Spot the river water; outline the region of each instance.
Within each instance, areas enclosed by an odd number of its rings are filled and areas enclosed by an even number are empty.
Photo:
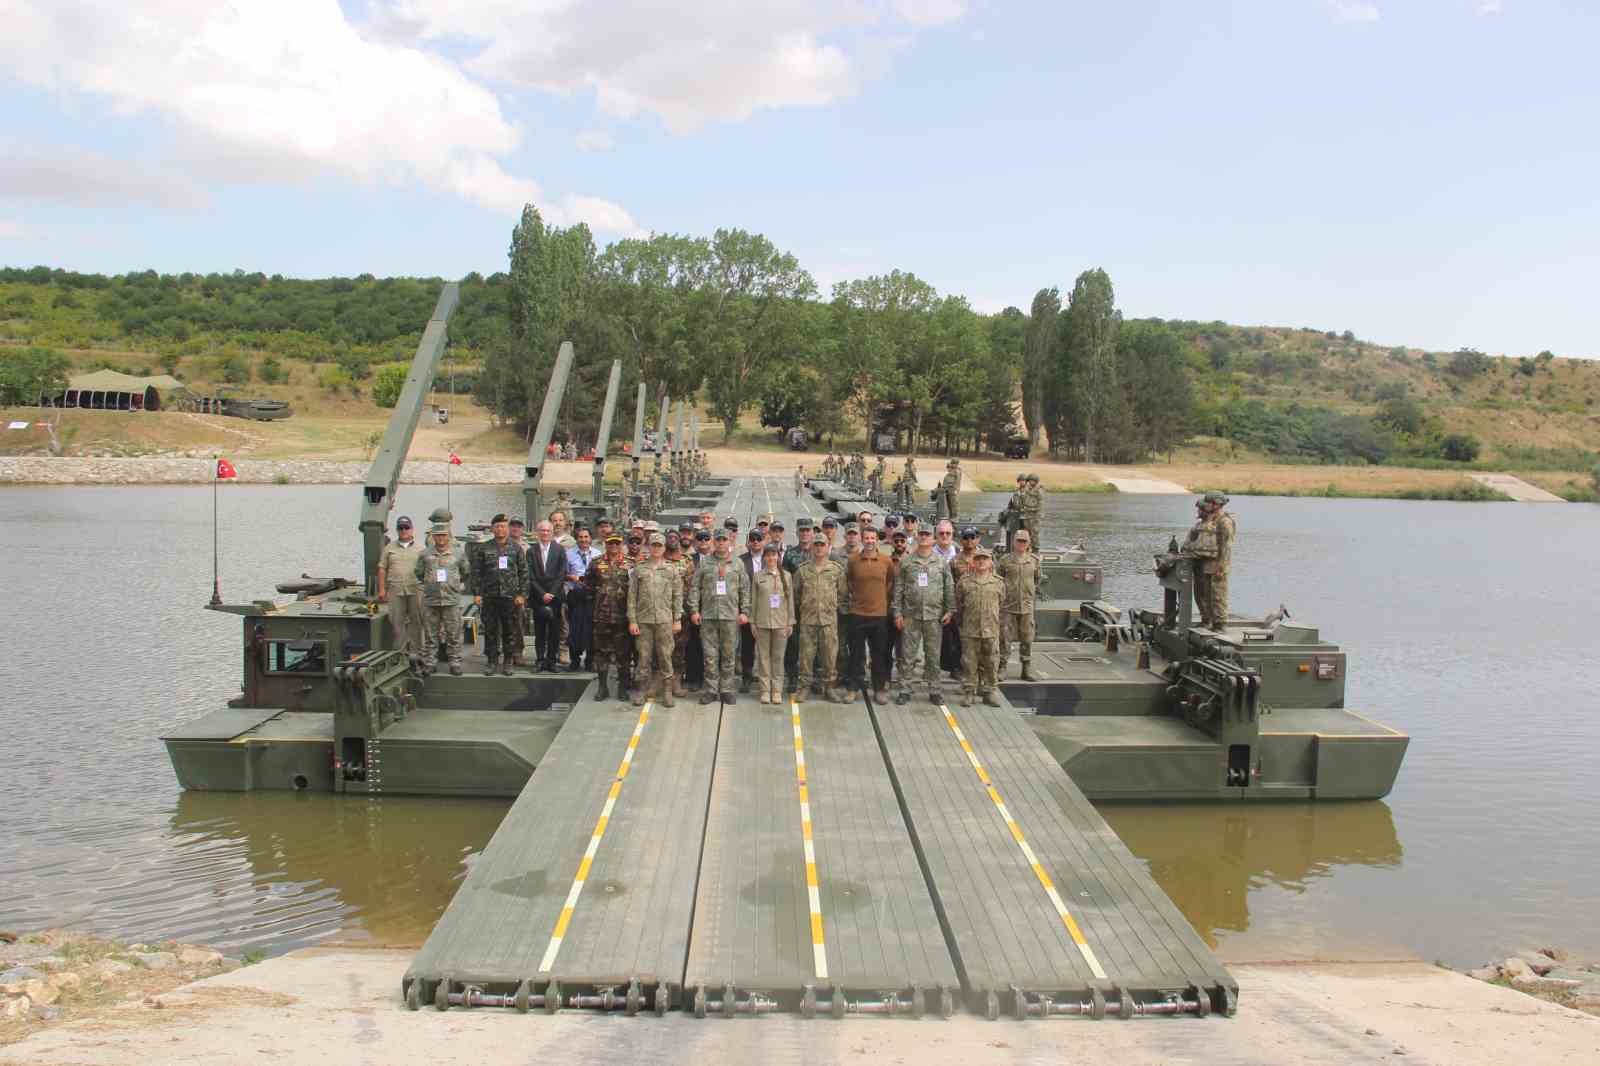
[[[1244,498],[1231,505],[1240,529],[1232,582],[1233,610],[1246,614],[1284,605],[1349,651],[1348,705],[1413,736],[1395,791],[1384,801],[1337,804],[1104,806],[1102,812],[1204,936],[1229,960],[1418,957],[1474,965],[1511,949],[1550,943],[1600,957],[1600,832],[1595,825],[1600,699],[1588,613],[1600,584],[1592,569],[1600,512],[1595,506]],[[238,620],[201,611],[210,594],[212,492],[204,486],[0,489],[5,599],[0,640],[0,929],[66,924],[141,939],[172,937],[270,953],[325,940],[420,944],[508,807],[499,801],[180,793],[157,735],[176,723],[214,709],[238,690]],[[261,595],[286,576],[359,573],[354,488],[228,486],[221,492],[222,589],[231,601]],[[1106,567],[1105,598],[1128,605],[1156,605],[1148,558],[1191,518],[1189,497],[1049,496],[1044,541],[1084,540]],[[521,503],[512,486],[456,490],[457,514],[483,515]],[[406,487],[402,508],[420,516],[443,501],[443,488]],[[1003,498],[984,495],[969,502],[994,511]]]

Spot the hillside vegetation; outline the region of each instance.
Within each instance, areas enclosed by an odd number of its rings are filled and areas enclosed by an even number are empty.
[[[518,354],[534,337],[582,322],[580,373],[568,405],[570,432],[582,437],[611,357],[624,358],[628,374],[670,381],[674,393],[702,392],[707,413],[736,429],[751,414],[773,430],[799,424],[841,445],[863,441],[867,422],[927,451],[995,449],[1019,425],[1064,457],[1127,462],[1150,458],[1567,471],[1587,478],[1600,458],[1600,362],[1538,353],[1513,358],[1373,345],[1345,331],[1154,320],[1120,320],[1102,271],[1079,277],[1080,314],[1044,289],[1029,310],[984,316],[902,272],[839,285],[825,302],[793,261],[755,235],[725,230],[708,241],[661,237],[595,250],[583,232],[543,229],[523,266],[577,236],[579,273],[546,304],[567,303],[566,319],[529,327],[529,282],[513,273],[464,278],[442,391],[450,381],[515,430],[524,430],[550,359]],[[201,392],[229,384],[246,394],[291,400],[300,414],[326,420],[382,418],[437,295],[440,279],[359,277],[304,280],[243,273],[89,275],[40,267],[0,270],[0,404],[27,404],[46,380],[101,366],[137,373],[171,371]],[[719,256],[768,270],[782,285],[731,292],[717,287]],[[1095,455],[1084,455],[1087,426],[1104,424]],[[1083,395],[1096,379],[1109,399],[1097,405]],[[1094,376],[1083,369],[1090,357],[1102,359]]]

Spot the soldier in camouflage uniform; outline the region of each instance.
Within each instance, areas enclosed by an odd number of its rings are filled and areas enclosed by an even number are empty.
[[[1022,496],[1023,525],[1029,533],[1032,550],[1036,554],[1041,551],[1042,545],[1040,539],[1040,522],[1042,511],[1042,491],[1040,487],[1040,480],[1037,474],[1028,474]]]
[[[869,497],[876,502],[881,502],[881,498],[887,473],[886,460],[881,455],[877,458],[877,463],[869,477]]]
[[[1018,645],[1022,680],[1033,681],[1037,679],[1031,669],[1031,651],[1035,630],[1035,599],[1040,586],[1041,566],[1039,557],[1033,549],[1029,532],[1022,528],[1016,532],[1011,550],[1001,560],[996,572],[1003,582],[1005,590],[999,645],[998,672],[1003,677],[1009,658],[1010,642],[1015,640]]]
[[[724,527],[714,532],[715,553],[697,569],[690,587],[689,608],[692,620],[700,627],[705,659],[705,682],[700,701],[703,705],[718,702],[735,704],[735,676],[739,661],[740,626],[747,623],[750,609],[750,578],[741,561],[731,555],[730,531]]]
[[[920,662],[929,693],[929,701],[937,705],[943,702],[939,678],[939,652],[944,624],[952,620],[954,608],[954,589],[950,570],[944,559],[933,550],[933,530],[918,530],[916,550],[901,557],[895,591],[895,624],[900,633],[901,658],[900,685],[896,703],[905,704],[911,700],[911,681]]]
[[[1197,560],[1193,567],[1195,600],[1204,626],[1214,629],[1224,628],[1228,617],[1228,577],[1231,566],[1231,552],[1236,533],[1234,518],[1224,510],[1229,498],[1220,492],[1207,492],[1197,504],[1197,519],[1186,540],[1181,553]]]
[[[958,500],[961,482],[961,475],[959,467],[959,460],[951,459],[947,465],[947,473],[940,484],[939,495],[944,511],[944,517],[948,517],[953,523],[958,521]]]
[[[685,546],[677,534],[669,532],[666,536],[667,546],[665,559],[678,571],[681,580],[683,609],[680,615],[681,627],[674,633],[671,684],[675,695],[682,695],[686,676],[689,641],[691,626],[688,599],[695,567],[693,562],[684,552]]]
[[[466,555],[455,548],[448,523],[440,522],[430,528],[431,545],[420,554],[415,567],[415,575],[420,585],[423,605],[422,648],[422,668],[424,676],[432,674],[437,667],[439,644],[444,644],[450,673],[459,677],[463,672],[462,657],[462,618],[461,597],[466,589],[469,573]]]
[[[608,679],[610,668],[615,667],[618,673],[617,697],[626,700],[630,679],[632,642],[627,623],[627,602],[630,566],[622,551],[623,538],[613,531],[606,539],[604,556],[593,563],[583,577],[583,584],[589,589],[593,607],[594,648],[593,661],[598,680],[597,699],[610,697]]]
[[[793,572],[798,628],[797,693],[809,690],[812,694],[842,701],[842,695],[836,691],[839,651],[839,619],[846,597],[844,564],[832,558],[826,538],[818,537],[810,542],[810,559],[800,563]]]
[[[679,571],[665,560],[666,538],[659,532],[651,533],[649,559],[631,570],[628,600],[629,631],[636,639],[637,669],[639,688],[633,701],[640,706],[653,696],[658,696],[662,707],[675,707],[672,670],[673,637],[682,627],[682,578]]]
[[[975,694],[981,693],[984,704],[999,707],[997,692],[997,666],[1000,637],[1000,616],[1004,593],[1004,583],[991,571],[992,555],[987,547],[979,546],[976,550],[971,570],[963,575],[956,587],[957,612],[960,619],[963,667],[961,707],[970,707]]]
[[[509,677],[512,672],[512,656],[517,652],[518,644],[514,630],[516,609],[523,605],[528,582],[526,557],[509,538],[509,524],[505,514],[497,514],[490,523],[495,538],[483,546],[474,575],[475,603],[479,606],[484,628],[484,648],[487,674],[499,671]]]

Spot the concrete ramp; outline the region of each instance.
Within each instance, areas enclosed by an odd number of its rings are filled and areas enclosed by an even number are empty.
[[[1567,501],[1554,494],[1507,473],[1475,473],[1468,476],[1476,482],[1501,493],[1518,502],[1545,503],[1562,503]]]
[[[1102,479],[1122,493],[1137,494],[1165,494],[1188,495],[1192,491],[1184,486],[1171,481],[1140,475],[1122,475],[1112,476],[1101,474]]]

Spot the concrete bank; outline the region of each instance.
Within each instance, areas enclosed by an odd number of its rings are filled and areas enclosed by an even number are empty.
[[[0,484],[206,484],[213,479],[213,460],[206,458],[164,457],[119,458],[29,457],[0,457]],[[274,484],[360,484],[364,482],[371,463],[298,459],[288,460],[241,459],[231,460],[241,483]],[[401,480],[403,484],[445,484],[447,479],[456,484],[521,484],[525,473],[522,465],[510,463],[476,463],[451,466],[439,461],[407,461]],[[545,466],[544,481],[553,485],[589,486],[592,482],[592,463],[576,461],[552,461]],[[614,462],[609,466],[614,475],[622,466]]]
[[[188,985],[149,1004],[131,1002],[88,1019],[53,1027],[0,1050],[0,1064],[56,1064],[291,1062],[478,1064],[489,1062],[809,1063],[859,1060],[890,1063],[1063,1062],[1327,1063],[1390,1062],[1534,1066],[1600,1060],[1600,1019],[1422,963],[1247,965],[1232,967],[1241,984],[1241,1011],[1234,1019],[1105,1021],[987,1022],[978,1019],[805,1021],[786,1017],[735,1020],[606,1016],[566,1012],[554,1017],[491,1010],[408,1013],[399,1002],[400,981],[411,952],[310,949]]]

